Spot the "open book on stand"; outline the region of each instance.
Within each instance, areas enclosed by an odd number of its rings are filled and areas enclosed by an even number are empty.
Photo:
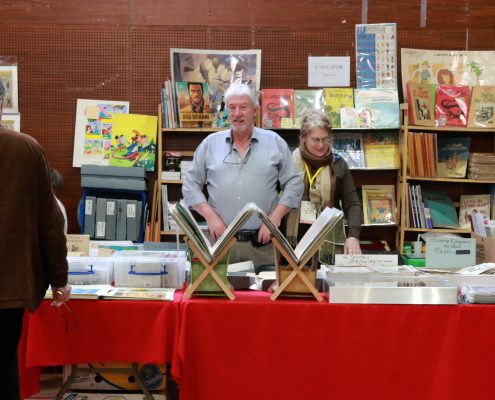
[[[188,238],[192,241],[198,250],[205,259],[210,262],[214,260],[216,255],[220,254],[225,247],[243,225],[247,222],[254,212],[262,212],[256,204],[251,202],[246,204],[236,216],[223,233],[212,246],[209,241],[201,229],[187,206],[182,201],[173,205],[169,205],[169,212]]]
[[[322,240],[335,226],[343,217],[343,212],[335,208],[330,208],[326,207],[320,214],[316,220],[301,239],[296,247],[293,249],[289,242],[279,229],[275,226],[266,213],[260,210],[260,218],[287,253],[297,265],[308,256],[314,254],[320,246]]]

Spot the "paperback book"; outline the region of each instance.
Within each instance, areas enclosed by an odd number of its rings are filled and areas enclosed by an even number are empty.
[[[472,91],[469,115],[468,123],[468,127],[473,128],[495,128],[495,86],[475,86]]]
[[[301,126],[301,116],[306,112],[312,110],[319,110],[325,113],[325,97],[324,93],[322,89],[311,89],[305,90],[295,89],[294,94],[295,114],[294,127],[299,129]]]
[[[400,119],[398,93],[397,89],[355,89],[354,92],[355,107],[360,117],[359,128],[399,128],[400,124]]]
[[[425,206],[429,208],[432,220],[433,228],[459,228],[459,221],[457,213],[452,200],[447,191],[443,190],[426,190],[422,189],[422,196]]]
[[[472,226],[471,221],[472,220],[471,216],[474,212],[483,215],[483,219],[485,224],[487,224],[490,217],[490,212],[491,194],[478,194],[476,195],[460,195],[459,218],[459,223],[461,228],[467,229],[471,229]]]
[[[212,115],[208,88],[208,84],[204,82],[176,82],[176,88],[179,119],[180,127],[195,128],[210,128],[212,125]]]
[[[293,89],[265,89],[261,91],[261,107],[262,127],[267,129],[278,128],[293,128],[294,108],[294,93]]]
[[[407,82],[408,104],[410,121],[411,125],[430,126],[435,126],[434,109],[435,101],[435,85],[424,83],[417,83]]]
[[[363,135],[365,163],[366,168],[400,168],[400,154],[397,134],[393,132],[381,131],[383,132],[378,131],[374,132],[368,132]]]
[[[449,126],[466,127],[467,125],[469,100],[469,86],[442,85],[438,85],[436,89],[435,112],[435,118],[436,126],[442,127]]]
[[[331,122],[332,128],[341,128],[341,117],[340,110],[343,108],[354,108],[353,92],[353,88],[326,88],[324,89],[326,105],[326,110]]]
[[[363,204],[364,224],[395,224],[397,220],[396,216],[395,193],[395,189],[393,185],[362,185],[362,192]]]
[[[470,143],[470,137],[438,137],[438,152],[437,177],[442,178],[465,178],[467,169]]]
[[[333,153],[339,156],[347,162],[349,168],[364,168],[365,166],[363,150],[363,137],[361,132],[335,132],[332,136],[332,149]]]

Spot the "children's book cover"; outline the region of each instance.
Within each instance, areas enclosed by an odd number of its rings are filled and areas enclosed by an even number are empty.
[[[445,126],[467,127],[469,99],[469,86],[439,85],[436,89],[435,112],[435,118],[436,126],[442,127]]]
[[[113,131],[113,119],[115,115],[124,114],[129,114],[129,102],[121,101],[93,100],[79,99],[77,101],[75,132],[73,154],[73,167],[81,167],[82,164],[105,165],[109,165],[109,154],[106,150],[110,148]]]
[[[398,138],[397,132],[376,131],[374,132],[367,132],[363,135],[364,147],[364,153],[366,168],[400,168],[400,156]]]
[[[110,148],[105,149],[111,166],[130,167],[144,167],[146,171],[154,171],[156,148],[157,122],[157,117],[144,115],[132,114],[118,114],[114,116],[113,131],[113,135]]]
[[[468,161],[470,142],[470,137],[438,137],[437,141],[438,150],[437,173],[437,177],[442,178],[464,178],[466,175]]]
[[[345,160],[350,168],[364,168],[365,166],[363,151],[363,137],[361,132],[334,132],[332,136],[332,150],[334,154],[338,155]]]
[[[340,110],[343,108],[354,108],[353,92],[353,88],[326,88],[324,89],[326,104],[326,110],[331,122],[333,128],[341,128],[341,117]]]
[[[429,208],[431,215],[433,226],[435,228],[459,228],[459,221],[457,213],[452,200],[447,191],[443,190],[428,190],[422,189],[422,195],[425,207]]]
[[[411,125],[430,126],[435,126],[434,111],[435,89],[434,85],[422,83],[417,83],[407,82],[409,116]]]
[[[292,128],[294,115],[294,93],[293,89],[265,89],[261,91],[261,107],[262,127],[267,129],[276,128]]]
[[[486,225],[490,218],[490,214],[491,194],[478,194],[476,195],[460,195],[459,219],[459,223],[461,228],[467,229],[471,229],[471,213],[481,213]]]
[[[360,118],[360,128],[399,128],[400,122],[398,91],[395,89],[355,89],[354,92],[355,107]]]
[[[395,189],[393,185],[362,185],[362,192],[363,204],[364,224],[387,224],[396,223]]]
[[[324,93],[322,89],[295,89],[294,94],[295,114],[294,127],[299,129],[301,126],[301,116],[306,112],[315,109],[320,111],[325,112],[325,97]]]
[[[495,86],[474,86],[472,92],[468,123],[468,127],[477,128],[495,128]]]

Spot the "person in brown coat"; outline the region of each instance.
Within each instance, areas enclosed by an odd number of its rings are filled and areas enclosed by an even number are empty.
[[[49,285],[51,285],[55,304],[59,305],[70,299],[70,288],[67,284],[68,265],[66,259],[67,252],[64,231],[64,220],[51,189],[49,170],[42,147],[30,136],[0,127],[0,179],[1,183],[0,200],[0,375],[5,383],[2,387],[0,398],[8,400],[19,400],[20,396],[17,350],[21,334],[24,310],[35,311],[40,304]],[[0,119],[6,91],[0,79]]]

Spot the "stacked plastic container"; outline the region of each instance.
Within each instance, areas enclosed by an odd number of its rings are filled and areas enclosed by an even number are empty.
[[[113,284],[114,262],[114,257],[67,257],[69,267],[68,278],[68,283],[74,285],[83,285],[108,284]]]

